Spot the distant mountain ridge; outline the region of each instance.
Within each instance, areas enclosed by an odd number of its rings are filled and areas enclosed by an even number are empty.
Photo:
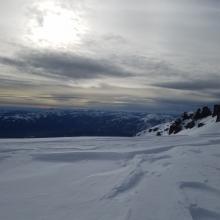
[[[134,136],[139,132],[155,125],[172,120],[174,116],[166,114],[167,115],[157,114],[152,114],[140,112],[123,112],[111,111],[89,110],[36,110],[38,111],[30,110],[5,110],[0,111],[0,138],[25,138],[36,137],[40,138],[47,137],[62,137],[85,136]]]
[[[207,106],[201,107],[203,108],[199,108],[194,112],[185,112],[178,118],[169,122],[163,123],[152,127],[139,133],[138,132],[138,136],[147,135],[155,135],[160,136],[178,134],[184,134],[197,133],[202,132],[206,130],[206,128],[209,128],[213,126],[218,122],[220,122],[220,105],[214,105],[213,109],[211,109]]]

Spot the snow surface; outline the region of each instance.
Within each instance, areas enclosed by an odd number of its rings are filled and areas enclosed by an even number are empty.
[[[195,121],[195,127],[194,127],[190,129],[185,129],[178,133],[178,134],[187,135],[185,134],[192,135],[213,134],[220,134],[219,127],[220,129],[220,123],[218,122],[216,122],[217,117],[213,117],[211,116]],[[198,124],[201,123],[205,125],[201,127],[198,127]]]
[[[62,219],[69,220],[220,220],[220,123],[216,123],[208,128],[203,127],[201,133],[197,131],[195,135],[177,135],[157,137],[153,136],[147,136],[128,138],[61,138],[39,139],[0,139],[0,220],[58,220]]]

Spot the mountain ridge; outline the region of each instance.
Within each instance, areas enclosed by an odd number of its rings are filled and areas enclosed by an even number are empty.
[[[164,114],[152,114],[141,112],[128,112],[92,110],[46,110],[39,111],[25,110],[19,110],[13,111],[4,111],[0,112],[0,138],[28,138],[35,137],[37,138],[54,137],[95,136],[116,136],[129,137],[134,136],[139,132],[162,122],[169,121],[174,118],[172,115]]]
[[[159,124],[141,132],[137,134],[137,136],[150,135],[163,136],[170,135],[183,134],[181,135],[190,134],[195,134],[200,132],[201,131],[202,132],[211,127],[215,126],[216,123],[220,122],[220,105],[216,104],[212,109],[207,106],[200,108],[193,112],[183,112],[180,117],[179,117],[172,121],[160,124]]]

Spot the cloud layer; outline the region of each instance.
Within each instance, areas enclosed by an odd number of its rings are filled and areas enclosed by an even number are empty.
[[[111,109],[138,110],[161,110],[174,111],[185,107],[190,109],[192,105],[219,102],[220,70],[220,22],[219,1],[211,0],[188,0],[184,1],[176,0],[141,0],[137,3],[132,0],[109,1],[87,0],[81,1],[61,0],[19,0],[15,2],[11,0],[0,3],[0,103],[5,104],[68,107],[103,108]]]
[[[15,58],[0,57],[0,63],[7,66],[15,68],[22,72],[27,72],[45,75],[52,74],[56,77],[67,77],[75,79],[91,79],[100,77],[105,76],[113,76],[118,77],[125,76],[129,76],[133,75],[121,67],[110,62],[110,60],[100,59],[95,59],[70,53],[51,51],[45,50],[47,51],[27,51],[23,52],[25,53],[20,52]]]

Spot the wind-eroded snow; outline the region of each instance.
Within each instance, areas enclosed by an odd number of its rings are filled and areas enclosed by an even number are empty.
[[[69,220],[121,220],[220,220],[220,136],[213,132],[205,135],[187,136],[179,136],[120,138],[76,138],[0,140],[0,219],[5,220],[58,220],[62,219]]]

